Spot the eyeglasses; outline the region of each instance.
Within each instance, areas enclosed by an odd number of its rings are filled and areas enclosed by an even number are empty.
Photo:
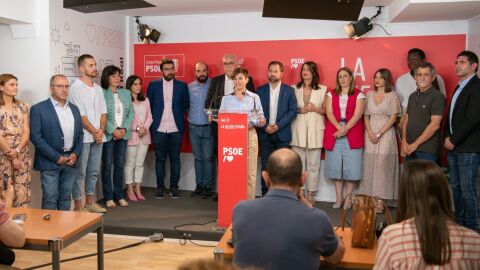
[[[60,84],[56,85],[51,85],[51,86],[60,88],[65,89],[69,89],[70,85],[63,85]]]
[[[224,62],[223,65],[226,66],[231,66],[235,64],[235,62]]]

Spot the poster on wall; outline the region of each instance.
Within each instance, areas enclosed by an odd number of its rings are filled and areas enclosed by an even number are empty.
[[[51,74],[64,74],[71,82],[76,78],[80,77],[81,75],[77,65],[77,60],[80,55],[87,54],[94,56],[97,64],[97,76],[96,81],[98,84],[103,68],[109,65],[117,65],[123,72],[125,52],[125,21],[123,16],[112,13],[90,14],[86,14],[63,8],[63,1],[59,0],[50,1],[50,64]],[[122,73],[122,83],[126,78],[124,78]]]
[[[425,51],[428,61],[432,62],[445,81],[448,99],[451,95],[458,80],[454,71],[454,62],[458,53],[465,49],[466,35],[436,35],[438,36],[392,37],[366,38],[357,40],[349,39],[284,40],[266,41],[189,43],[165,44],[136,44],[134,48],[134,73],[142,78],[145,91],[151,80],[161,79],[162,75],[159,64],[165,57],[175,61],[176,79],[190,83],[195,79],[194,72],[194,66],[197,61],[202,60],[208,64],[209,78],[223,74],[222,57],[225,53],[233,53],[237,55],[240,65],[248,70],[254,81],[255,88],[267,83],[268,63],[273,60],[281,61],[285,67],[282,83],[293,84],[299,82],[302,64],[307,61],[313,61],[317,63],[319,69],[320,83],[325,85],[330,89],[335,88],[336,72],[340,67],[347,66],[353,70],[357,87],[364,91],[373,90],[373,78],[375,71],[381,68],[391,69],[394,79],[408,71],[407,62],[407,51],[412,48],[419,48]],[[190,150],[189,140],[184,138],[183,151]]]

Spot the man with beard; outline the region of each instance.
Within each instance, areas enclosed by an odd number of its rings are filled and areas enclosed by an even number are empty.
[[[435,69],[431,63],[425,62],[421,62],[415,70],[415,77],[417,90],[409,96],[407,108],[402,128],[402,154],[406,156],[406,160],[422,159],[437,162],[440,148],[441,138],[439,129],[441,125],[442,118],[445,108],[445,98],[442,93],[435,88],[432,84],[436,74]]]
[[[163,79],[155,80],[150,82],[147,91],[147,96],[150,103],[153,121],[150,129],[152,142],[155,146],[155,152],[156,162],[155,167],[157,182],[157,192],[155,196],[158,199],[164,199],[166,191],[164,181],[166,172],[165,165],[167,154],[170,161],[170,194],[172,198],[180,198],[178,184],[180,177],[180,154],[184,129],[184,116],[189,107],[189,97],[187,83],[175,79],[175,66],[173,60],[164,58],[159,66],[163,74]]]
[[[100,169],[103,144],[106,140],[104,135],[107,117],[107,109],[102,88],[94,82],[97,72],[96,62],[92,55],[84,54],[78,58],[78,66],[82,76],[78,79],[74,81],[70,87],[69,101],[76,105],[79,109],[84,130],[83,145],[82,151],[78,159],[75,179],[72,192],[72,196],[74,200],[74,210],[79,211],[86,210],[92,212],[106,212],[106,209],[94,202],[94,198],[96,183]],[[85,205],[82,210],[82,188],[80,187],[85,180]]]
[[[188,85],[189,90],[190,106],[188,114],[189,132],[195,164],[196,189],[190,196],[195,197],[200,196],[205,199],[211,197],[212,193],[212,169],[213,141],[211,131],[211,127],[204,109],[205,102],[209,86],[211,81],[208,77],[208,67],[206,63],[202,61],[198,61],[194,66],[194,72],[196,79]]]
[[[205,109],[219,109],[221,104],[222,98],[223,96],[228,95],[234,92],[234,85],[232,76],[234,71],[238,66],[238,61],[237,56],[233,54],[228,53],[223,56],[222,60],[223,64],[224,74],[218,76],[211,79],[211,82],[205,102]],[[218,131],[218,126],[216,122],[212,122],[211,126],[214,145],[213,146],[213,151],[215,158],[217,155]],[[246,86],[247,90],[254,92],[255,90],[252,77],[250,75],[248,82]],[[217,201],[219,197],[215,196],[211,200]]]
[[[288,148],[292,138],[291,125],[297,114],[297,103],[294,90],[293,88],[281,82],[283,74],[284,68],[283,64],[278,61],[271,61],[268,66],[268,77],[269,83],[262,86],[257,89],[257,94],[259,95],[268,124],[259,129],[260,151],[261,157],[262,171],[265,171],[267,160],[271,153],[280,148]],[[262,196],[266,194],[268,189],[264,179],[262,177]]]

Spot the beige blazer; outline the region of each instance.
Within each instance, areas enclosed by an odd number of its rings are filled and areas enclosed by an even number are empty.
[[[291,146],[301,147],[311,149],[323,147],[323,141],[325,125],[324,116],[314,112],[310,112],[305,114],[298,114],[292,125],[292,137]],[[322,107],[327,87],[323,85],[319,85],[320,89],[312,91],[310,102],[314,104],[317,107]],[[293,84],[297,101],[297,107],[300,108],[304,106],[303,97],[303,88],[297,88]]]

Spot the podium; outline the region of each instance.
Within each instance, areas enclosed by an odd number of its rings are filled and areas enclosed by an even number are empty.
[[[226,228],[231,224],[233,207],[240,201],[247,198],[248,159],[248,112],[220,112],[218,115],[218,227]]]

